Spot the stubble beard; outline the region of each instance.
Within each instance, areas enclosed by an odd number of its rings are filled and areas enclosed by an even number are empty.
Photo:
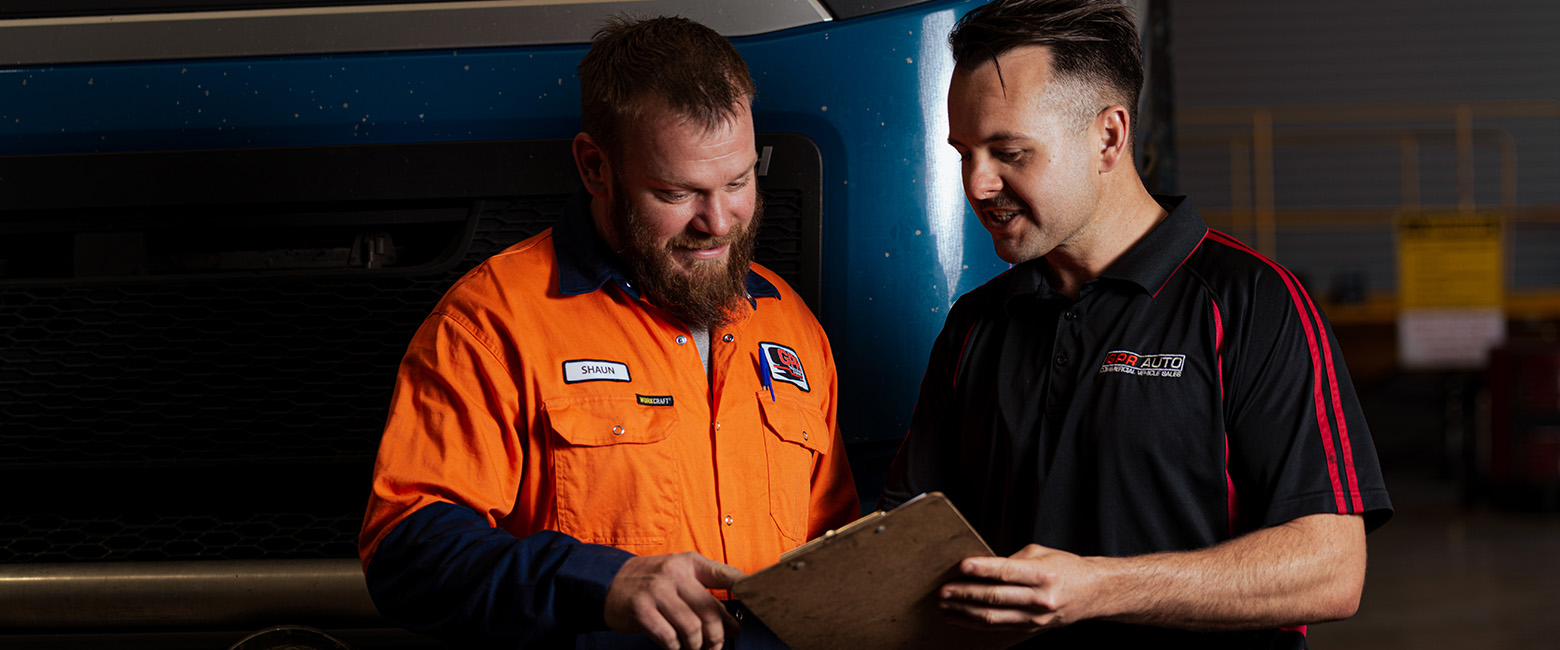
[[[1029,250],[1037,246],[1032,242],[1025,242],[1021,236],[1001,235],[991,231],[995,251],[999,257],[1010,264],[1022,263],[1045,255],[1048,251],[1035,251]],[[972,201],[972,208],[983,214],[990,210],[1022,210],[1034,216],[1027,205],[1005,194],[998,194],[990,198]],[[1013,219],[1024,219],[1024,214],[1013,216]],[[987,217],[981,216],[983,225]]]
[[[619,228],[619,241],[626,244],[621,252],[628,269],[650,301],[690,327],[714,331],[735,321],[740,313],[741,301],[746,298],[745,281],[752,259],[763,211],[762,196],[756,193],[753,216],[742,230],[717,237],[683,232],[662,243],[653,234],[649,225],[628,200],[620,182],[615,178],[612,222]],[[725,259],[695,262],[690,273],[679,269],[672,257],[671,251],[680,248],[705,249],[722,246],[729,245]]]

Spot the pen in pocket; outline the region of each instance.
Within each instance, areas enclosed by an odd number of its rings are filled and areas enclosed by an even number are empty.
[[[768,363],[766,359],[761,359],[761,377],[763,386],[770,391],[772,402],[776,401],[772,379],[771,371]]]

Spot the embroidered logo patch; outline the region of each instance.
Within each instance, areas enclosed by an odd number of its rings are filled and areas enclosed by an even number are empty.
[[[1186,358],[1184,354],[1140,354],[1136,352],[1124,350],[1118,350],[1107,353],[1098,373],[1123,373],[1140,376],[1163,377],[1180,377],[1184,369]]]
[[[629,370],[626,364],[620,362],[596,360],[573,360],[564,362],[563,367],[564,380],[568,384],[595,381],[614,381],[627,382],[631,381]]]
[[[635,394],[639,404],[645,406],[673,406],[673,397],[669,395],[665,396],[649,396]]]
[[[795,351],[788,347],[777,344],[760,342],[761,356],[767,365],[772,381],[789,383],[795,385],[805,392],[811,392],[808,383],[801,361]]]

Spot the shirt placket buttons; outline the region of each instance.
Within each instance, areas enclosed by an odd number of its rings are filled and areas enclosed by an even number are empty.
[[[620,425],[612,427],[612,432],[615,436],[619,436],[624,435],[625,429]]]
[[[729,526],[733,525],[733,519],[730,515],[726,515],[724,520],[725,525]]]

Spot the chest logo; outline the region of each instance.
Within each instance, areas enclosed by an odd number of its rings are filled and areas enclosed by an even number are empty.
[[[612,381],[627,382],[631,381],[629,370],[626,364],[620,362],[597,360],[570,360],[563,363],[564,382],[569,384],[594,381]]]
[[[769,375],[772,381],[789,383],[798,387],[805,392],[811,392],[800,358],[793,349],[779,344],[760,342],[762,362],[766,364]]]
[[[1100,374],[1111,373],[1122,373],[1140,376],[1180,378],[1185,367],[1186,356],[1182,354],[1143,354],[1126,350],[1117,350],[1107,353],[1099,371]]]

